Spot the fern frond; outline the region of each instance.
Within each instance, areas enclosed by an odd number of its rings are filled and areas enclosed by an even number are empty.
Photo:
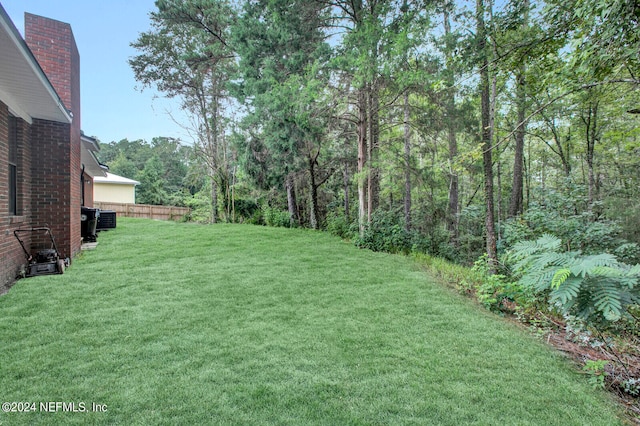
[[[620,298],[620,294],[619,290],[614,283],[608,280],[599,280],[597,287],[593,293],[594,299],[594,305],[596,309],[602,313],[605,318],[610,321],[616,321],[621,318],[622,312],[622,304]]]
[[[597,254],[599,255],[584,256],[597,266],[608,266],[612,267],[620,265],[619,263],[614,255],[607,253]]]
[[[570,277],[563,282],[561,286],[560,286],[551,293],[550,297],[550,301],[554,302],[557,301],[561,302],[562,305],[566,305],[578,296],[582,283],[582,279],[575,277]],[[572,305],[565,307],[570,309]]]
[[[567,279],[571,274],[571,270],[567,268],[562,268],[558,270],[557,270],[554,275],[551,282],[551,288],[555,290],[559,288]]]
[[[582,286],[581,290],[575,300],[575,302],[572,308],[575,312],[578,317],[587,321],[593,318],[596,312],[593,302],[593,295],[591,289],[587,286]],[[564,313],[569,313],[568,307]]]
[[[516,243],[513,247],[513,253],[516,258],[521,258],[544,252],[555,251],[559,250],[561,243],[561,239],[549,234],[544,234],[543,236],[534,241],[523,241]]]
[[[514,264],[512,268],[515,274],[520,275],[527,272],[528,271],[533,260],[531,257],[526,257],[521,259]]]
[[[626,271],[619,279],[620,284],[624,287],[629,290],[633,290],[638,284],[640,281],[640,277],[639,275],[629,274],[629,271]]]
[[[606,307],[608,308],[606,308],[602,310],[604,318],[606,319],[613,322],[617,321],[622,317],[620,309],[613,309]]]
[[[540,246],[542,250],[555,251],[559,250],[562,243],[561,239],[551,234],[544,234],[535,241]]]
[[[604,254],[585,256],[581,257],[571,268],[571,272],[575,275],[585,277],[590,274],[594,274],[594,269],[602,267],[618,267],[618,262],[614,256],[605,253]]]
[[[625,275],[630,276],[634,276],[640,279],[640,264],[636,264],[627,270]]]
[[[541,269],[545,268],[549,266],[566,267],[572,265],[575,261],[575,259],[566,253],[548,252],[533,256],[531,267],[537,269]]]
[[[536,292],[537,290],[538,292],[547,290],[550,288],[553,277],[554,277],[555,271],[552,267],[542,271],[540,271],[536,274],[530,276],[530,281],[524,281],[525,286],[527,282],[531,288],[532,286]]]
[[[620,263],[619,263],[614,255],[607,253],[601,253],[603,254],[585,256],[584,258],[585,262],[590,264],[596,267],[619,267]]]
[[[630,266],[617,261],[616,257],[610,254],[584,255],[580,252],[561,252],[561,240],[551,235],[545,235],[535,241],[524,241],[516,244],[508,260],[516,265],[511,268],[520,278],[518,282],[522,287],[540,294],[548,295],[550,303],[556,306],[564,313],[576,315],[590,323],[605,323],[618,321],[625,315],[630,306],[640,304],[640,265]]]

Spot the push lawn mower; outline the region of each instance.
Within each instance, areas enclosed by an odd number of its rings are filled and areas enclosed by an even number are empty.
[[[53,235],[49,227],[35,227],[37,228],[20,229],[14,230],[14,235],[19,242],[25,254],[28,266],[26,273],[28,277],[40,275],[60,274],[64,273],[66,262],[60,258]],[[39,239],[41,247],[49,246],[49,248],[42,248],[35,252],[35,258],[27,249],[23,240],[20,236],[28,233],[31,235],[31,239],[32,245],[36,246],[35,242]]]

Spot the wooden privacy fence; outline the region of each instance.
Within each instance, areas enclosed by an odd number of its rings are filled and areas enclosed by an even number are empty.
[[[185,207],[165,206],[138,204],[103,202],[94,202],[94,207],[103,210],[111,210],[115,211],[118,217],[127,217],[144,218],[160,220],[179,220],[190,214],[190,208]]]

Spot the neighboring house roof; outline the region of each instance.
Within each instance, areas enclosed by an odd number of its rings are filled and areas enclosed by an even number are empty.
[[[94,177],[94,183],[116,184],[123,185],[131,185],[135,186],[140,184],[140,182],[130,179],[108,172],[107,171],[105,177],[98,176]]]
[[[31,124],[33,118],[66,123],[72,123],[72,115],[66,108],[36,59],[0,3],[0,64],[0,98],[9,108],[11,113],[20,117]]]
[[[81,154],[81,161],[83,170],[95,179],[97,177],[106,177],[107,175],[108,167],[100,163],[95,154],[95,152],[99,151],[99,146],[96,139],[82,133],[81,136],[82,145]]]

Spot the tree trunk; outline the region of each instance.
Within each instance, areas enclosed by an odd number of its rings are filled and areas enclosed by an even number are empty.
[[[315,158],[309,154],[308,160],[309,164],[310,182],[310,189],[311,193],[310,200],[310,225],[312,229],[318,229],[318,204],[317,189],[315,171]]]
[[[599,130],[597,126],[597,118],[599,102],[597,101],[589,101],[586,113],[582,115],[582,119],[586,127],[586,140],[587,144],[586,157],[588,176],[588,207],[591,212],[593,204],[596,200],[597,188],[594,165],[595,146],[598,139],[598,134]]]
[[[288,210],[290,219],[290,226],[296,226],[300,225],[297,210],[297,204],[295,195],[295,191],[294,178],[293,173],[288,173],[286,177],[285,183],[287,195]]]
[[[211,190],[211,212],[210,223],[215,224],[217,221],[217,212],[218,198],[217,183],[214,175],[212,170],[211,172],[210,178]]]
[[[497,103],[497,73],[491,73],[490,109],[489,110],[489,138],[491,146],[492,156],[493,154],[493,144],[496,139],[495,134],[496,102]],[[502,198],[501,167],[501,161],[500,152],[496,150],[497,185],[498,190],[497,197],[493,195],[493,202],[498,214],[494,218],[494,223],[497,222],[497,227],[494,226],[497,240],[500,240],[500,223],[502,216]],[[498,52],[494,37],[492,40],[492,50],[494,57],[498,57]],[[490,1],[488,6],[491,19],[493,19],[493,1]],[[492,193],[494,192],[493,173],[493,167],[491,184],[492,188]],[[493,158],[490,163],[493,164]]]
[[[502,176],[501,155],[500,151],[496,149],[496,182],[497,186],[496,205],[496,215],[497,227],[496,232],[498,241],[502,238],[501,229],[501,222],[504,214],[503,209],[502,190],[501,192],[502,184]]]
[[[349,169],[349,165],[348,161],[345,161],[344,168],[343,181],[344,203],[344,212],[346,223],[350,223],[350,203],[349,196],[350,198],[349,183],[350,178]]]
[[[458,219],[459,197],[459,185],[457,172],[455,170],[454,163],[457,156],[457,139],[455,121],[455,82],[452,76],[450,78],[449,84],[451,92],[446,101],[447,121],[447,133],[449,157],[449,188],[448,199],[447,222],[447,230],[449,231],[451,244],[456,248],[458,245]],[[448,38],[451,32],[448,6],[453,8],[453,4],[448,4],[444,10],[444,24],[445,34]],[[453,53],[451,49],[447,49],[448,60],[453,61]]]
[[[524,160],[524,162],[526,169],[525,183],[526,187],[526,203],[527,209],[530,204],[531,190],[532,171],[531,167],[531,141],[529,140],[527,144],[527,156]]]
[[[210,223],[214,224],[217,223],[218,191],[216,179],[216,175],[218,171],[218,122],[219,116],[218,101],[218,97],[214,95],[211,105],[211,120],[209,120],[206,113],[207,112],[206,97],[201,92],[199,97],[200,105],[200,110],[202,115],[203,123],[205,130],[205,138],[206,136],[204,151],[206,156],[206,160],[209,166],[209,170],[211,185],[211,214]],[[212,82],[216,88],[215,80],[212,76]]]
[[[485,194],[486,210],[485,224],[486,232],[486,247],[488,258],[489,273],[495,273],[497,266],[497,248],[494,211],[492,150],[493,148],[491,138],[492,133],[491,124],[490,98],[489,67],[486,45],[486,30],[484,20],[484,5],[483,0],[476,0],[477,33],[480,71],[481,117],[481,141],[483,152],[484,190]]]
[[[360,233],[362,234],[368,217],[367,210],[367,201],[365,183],[368,179],[364,176],[367,159],[367,127],[366,92],[360,89],[358,96],[358,111],[359,119],[357,128],[358,144],[358,161],[357,165],[358,181],[358,203],[359,211],[358,220]]]
[[[235,199],[235,195],[236,173],[236,166],[234,165],[232,172],[231,192],[232,222],[232,223],[236,223]]]
[[[508,213],[508,217],[514,217],[523,213],[523,189],[524,185],[523,174],[524,148],[524,143],[526,128],[525,118],[526,116],[526,87],[525,83],[526,67],[524,59],[516,73],[516,94],[518,127],[515,133],[515,146],[512,189]],[[528,28],[528,16],[529,0],[524,0],[523,4],[525,9],[522,27]]]
[[[411,207],[412,203],[411,194],[411,166],[410,162],[411,156],[411,135],[409,122],[410,118],[409,101],[409,95],[408,91],[405,91],[404,96],[404,173],[405,187],[404,206],[405,228],[408,232],[411,228]]]
[[[367,161],[369,165],[369,171],[367,181],[367,199],[368,203],[367,210],[367,222],[370,223],[372,214],[377,208],[379,204],[379,171],[377,166],[377,162],[379,141],[379,114],[378,110],[379,106],[378,93],[377,94],[376,82],[369,86],[368,95],[368,101],[367,118],[369,141],[367,152]]]
[[[517,113],[518,127],[515,133],[515,146],[514,159],[512,188],[508,213],[508,217],[515,217],[523,212],[523,188],[524,184],[523,175],[524,147],[525,130],[526,125],[524,122],[526,114],[526,110],[525,105],[526,99],[524,75],[525,67],[523,63],[516,77],[516,85],[517,107],[518,111]]]

